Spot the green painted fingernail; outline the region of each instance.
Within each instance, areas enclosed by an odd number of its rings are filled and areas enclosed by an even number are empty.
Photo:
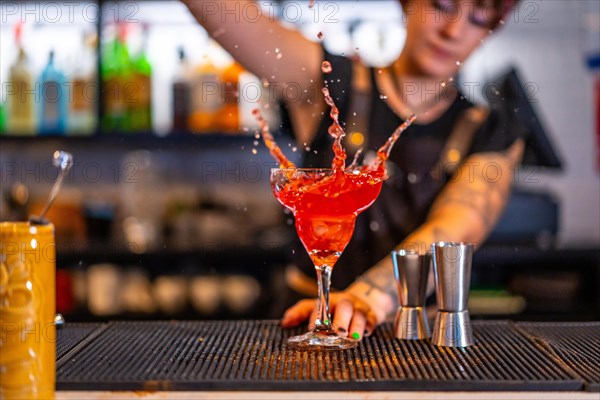
[[[360,339],[360,334],[357,332],[353,332],[352,335],[351,335],[353,339],[358,340]]]
[[[324,323],[327,324],[329,323],[329,320],[326,319],[325,321],[324,319]]]

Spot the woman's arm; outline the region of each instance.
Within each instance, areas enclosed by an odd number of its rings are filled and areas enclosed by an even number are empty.
[[[510,191],[513,168],[521,158],[524,146],[523,141],[519,139],[503,153],[480,153],[467,158],[448,184],[436,199],[425,222],[401,243],[399,247],[411,247],[424,252],[436,241],[455,241],[480,243],[484,241],[501,215]],[[396,288],[391,257],[388,256],[366,272],[351,286],[336,297],[332,297],[332,302],[343,302],[343,307],[336,307],[334,324],[345,329],[349,326],[350,332],[372,332],[375,326],[381,323],[396,307]],[[288,310],[282,321],[283,326],[292,326],[311,315],[315,304],[303,301]]]
[[[254,0],[182,0],[187,6],[196,19],[218,43],[249,71],[264,81],[268,81],[274,93],[287,104],[299,144],[310,143],[324,107],[320,89],[322,85],[321,64],[323,55],[320,44],[308,40],[298,31],[285,28],[275,17],[273,8],[262,9]],[[306,12],[310,11],[306,0]]]
[[[316,80],[320,77],[320,62],[323,55],[319,44],[308,40],[298,31],[285,28],[275,17],[272,9],[261,9],[260,5],[251,0],[182,0],[187,6],[196,19],[218,43],[249,71],[262,79],[275,84],[297,83],[307,87],[311,79]]]

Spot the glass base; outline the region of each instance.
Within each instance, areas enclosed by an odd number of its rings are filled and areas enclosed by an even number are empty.
[[[355,347],[358,345],[358,341],[347,338],[341,337],[334,333],[318,332],[314,331],[312,332],[308,332],[302,335],[295,336],[288,338],[287,343],[288,347],[295,350],[326,350],[328,351],[350,349]]]

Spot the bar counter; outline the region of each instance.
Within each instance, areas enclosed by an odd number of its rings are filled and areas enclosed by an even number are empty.
[[[118,321],[106,323],[68,323],[57,333],[57,399],[97,398],[101,399],[134,398],[157,399],[236,399],[240,398],[257,399],[482,399],[598,399],[600,388],[600,322],[546,323],[499,321],[473,321],[475,345],[464,349],[434,347],[427,341],[403,341],[393,338],[391,324],[384,324],[370,337],[364,339],[356,349],[331,352],[304,352],[287,349],[285,343],[287,337],[301,332],[305,327],[289,330],[282,330],[276,321]]]

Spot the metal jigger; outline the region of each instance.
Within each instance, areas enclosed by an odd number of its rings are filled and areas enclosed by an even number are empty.
[[[436,291],[436,297],[439,309],[435,318],[432,339],[432,344],[439,346],[452,347],[465,347],[473,345],[473,336],[469,313],[467,308],[473,253],[473,246],[466,243],[439,242],[432,244],[433,262]]]
[[[431,254],[419,255],[418,252],[402,249],[392,252],[392,256],[400,306],[397,311],[394,326],[394,333],[396,338],[410,340],[428,339],[431,333],[429,327],[424,307],[426,295],[427,282],[430,270]]]

